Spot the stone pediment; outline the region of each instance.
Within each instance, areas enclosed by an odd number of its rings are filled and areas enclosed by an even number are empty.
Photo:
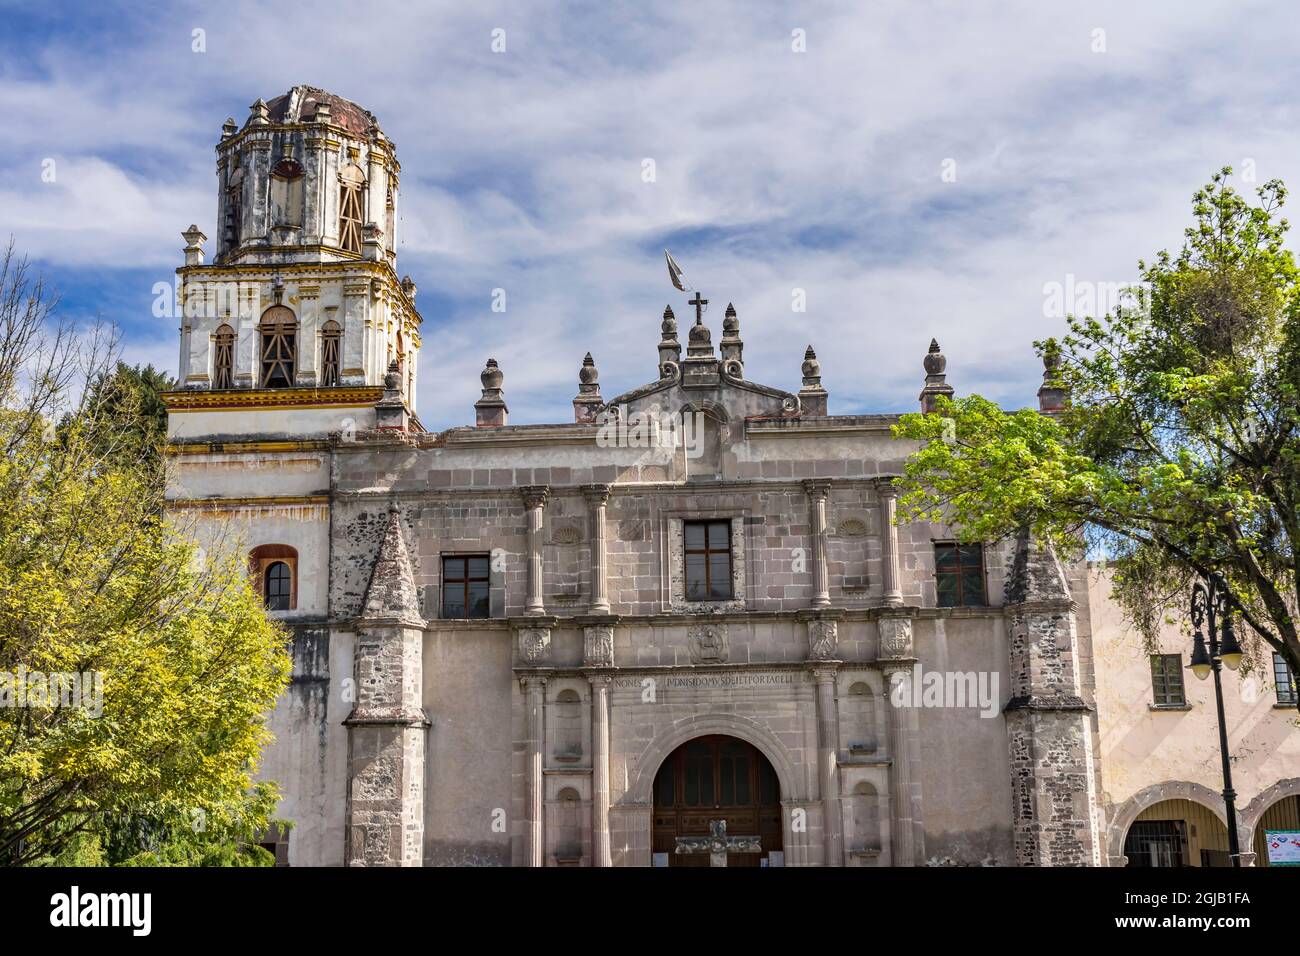
[[[742,420],[748,418],[797,418],[801,410],[799,397],[793,393],[747,380],[740,374],[739,363],[724,363],[715,359],[702,362],[688,359],[680,363],[666,362],[661,370],[665,373],[659,380],[627,391],[601,406],[600,412],[626,417],[656,409],[663,413],[675,412],[685,408],[712,410],[725,420]]]

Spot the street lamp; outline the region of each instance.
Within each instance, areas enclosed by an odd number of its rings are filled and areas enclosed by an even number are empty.
[[[1230,855],[1233,867],[1240,867],[1240,852],[1235,810],[1235,793],[1232,786],[1220,672],[1222,663],[1235,671],[1243,655],[1233,629],[1226,585],[1217,574],[1194,583],[1191,600],[1191,618],[1195,631],[1193,651],[1190,666],[1197,678],[1203,680],[1213,674],[1215,691],[1224,789],[1223,793],[1228,829]],[[1208,649],[1206,639],[1203,626],[1208,634]]]

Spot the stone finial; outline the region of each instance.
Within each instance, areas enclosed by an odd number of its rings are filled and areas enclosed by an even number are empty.
[[[585,356],[579,372],[579,393],[573,400],[576,423],[587,423],[594,421],[603,401],[600,393],[599,374],[590,351]]]
[[[186,243],[183,251],[185,255],[185,262],[186,266],[195,265],[202,265],[204,261],[204,251],[202,247],[207,238],[205,234],[195,224],[191,224],[189,228],[183,232],[182,236]]]
[[[408,274],[402,277],[400,285],[403,292],[409,301],[414,303],[418,290],[416,284]]]
[[[1044,369],[1043,382],[1037,393],[1040,412],[1047,415],[1055,415],[1062,411],[1068,403],[1070,395],[1069,391],[1062,382],[1059,375],[1060,355],[1060,345],[1052,338],[1046,342],[1042,351],[1042,358]]]
[[[499,427],[507,424],[508,409],[502,389],[503,373],[494,358],[489,358],[481,375],[482,389],[482,397],[475,403],[477,427]]]
[[[670,305],[667,305],[663,313],[663,320],[661,324],[661,328],[664,339],[668,339],[676,341],[677,331],[677,325],[674,313]]]
[[[364,224],[362,228],[363,248],[363,258],[374,261],[381,261],[385,255],[383,242],[384,234],[382,228],[376,223],[372,221]]]
[[[803,383],[805,387],[821,385],[821,368],[820,363],[816,356],[813,346],[809,344],[806,349],[801,369],[803,377]]]
[[[382,399],[376,403],[376,429],[380,431],[407,431],[409,427],[409,413],[401,389],[402,380],[400,363],[395,357],[389,363],[384,379],[385,390]]]
[[[711,338],[711,331],[700,320],[689,328],[688,337],[687,357],[711,358],[713,354],[713,348]]]
[[[422,623],[418,592],[415,582],[409,553],[404,537],[400,512],[395,504],[390,507],[387,524],[373,568],[362,606],[361,617],[371,619],[396,619]]]
[[[233,117],[228,117],[222,126],[222,140],[227,139],[235,135],[238,131],[238,126]]]
[[[317,100],[312,120],[315,124],[322,125],[327,125],[331,123],[332,119],[332,111],[330,103],[326,101]]]
[[[801,368],[804,383],[799,393],[802,414],[811,416],[824,416],[828,414],[828,392],[821,384],[821,366],[811,343],[806,349]]]
[[[673,311],[670,306],[666,306],[663,315],[663,320],[661,325],[662,337],[658,347],[660,374],[661,378],[671,377],[680,363],[681,357],[681,347],[677,337],[678,328]]]
[[[926,372],[925,384],[919,396],[922,413],[932,413],[938,411],[938,398],[942,396],[951,398],[955,390],[946,383],[946,358],[941,351],[936,339],[932,339],[928,352],[922,364]]]
[[[739,320],[733,304],[729,303],[724,314],[723,327],[723,335],[720,341],[720,356],[728,373],[738,378],[743,376],[743,343],[740,336]]]
[[[250,106],[250,115],[249,124],[255,126],[269,125],[269,111],[267,105],[263,99],[259,98]]]

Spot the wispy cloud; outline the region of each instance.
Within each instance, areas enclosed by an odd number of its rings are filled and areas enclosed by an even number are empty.
[[[372,109],[398,147],[402,176],[401,269],[416,278],[425,319],[420,415],[431,427],[467,422],[487,355],[501,362],[513,421],[567,420],[582,353],[594,352],[607,396],[653,378],[661,308],[681,299],[666,283],[660,251],[668,244],[713,303],[713,325],[728,300],[739,309],[750,377],[796,389],[804,344],[817,346],[834,412],[914,408],[924,347],[938,336],[956,388],[1027,405],[1040,378],[1029,343],[1063,327],[1043,312],[1045,282],[1132,280],[1138,258],[1179,242],[1191,192],[1221,164],[1252,160],[1257,179],[1297,177],[1295,29],[1268,4],[1095,3],[1077,9],[1038,3],[819,3],[793,13],[782,6],[734,3],[664,5],[560,3],[366,7],[325,0],[293,10],[284,4],[183,4],[158,15],[98,4],[78,20],[7,6],[0,93],[7,142],[0,154],[0,228],[48,265],[82,308],[105,271],[119,271],[140,288],[110,301],[139,355],[174,355],[172,321],[150,319],[150,275],[165,282],[179,259],[179,232],[192,221],[214,234],[213,146],[226,115],[243,120],[249,103],[304,81],[329,88]],[[57,158],[58,184],[41,183],[41,160]],[[490,311],[494,288],[508,292],[505,314]],[[808,312],[791,311],[792,290],[805,290]],[[506,52],[491,52],[491,31],[505,30]],[[204,30],[205,53],[192,52],[194,29]],[[803,31],[807,52],[792,50],[794,31]],[[643,181],[643,160],[654,160],[654,182]]]

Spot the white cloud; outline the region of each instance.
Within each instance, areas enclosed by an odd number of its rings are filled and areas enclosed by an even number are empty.
[[[795,12],[734,2],[629,11],[625,6],[487,4],[431,11],[403,6],[359,17],[354,4],[318,2],[309,17],[254,3],[188,6],[121,35],[126,46],[88,59],[83,37],[49,43],[32,74],[0,73],[0,106],[18,127],[0,165],[0,227],[36,256],[87,267],[177,264],[179,231],[192,221],[213,233],[212,147],[223,118],[302,81],[327,87],[372,109],[396,143],[403,166],[402,270],[417,279],[426,308],[421,413],[431,427],[471,421],[483,361],[492,354],[503,364],[513,421],[566,420],[582,353],[594,352],[607,397],[654,376],[660,310],[671,300],[684,324],[688,308],[667,284],[659,249],[670,236],[690,278],[710,295],[715,336],[728,299],[739,308],[750,377],[797,390],[803,347],[813,341],[836,412],[913,407],[929,337],[941,340],[956,387],[1027,405],[1040,378],[1029,343],[1061,328],[1042,314],[1042,285],[1069,275],[1106,282],[1133,279],[1137,259],[1179,241],[1193,190],[1221,164],[1255,158],[1261,178],[1300,179],[1292,78],[1297,29],[1261,4],[1094,3],[1077,9],[1027,2],[989,6],[896,2],[828,3]],[[64,155],[78,181],[47,191],[22,179],[44,155]],[[508,289],[509,311],[493,315],[487,306],[493,287]],[[189,52],[190,27],[207,28],[207,54]],[[809,313],[790,312],[791,287],[807,289]],[[507,53],[490,52],[492,28],[507,30]],[[791,52],[790,31],[806,30],[807,53]],[[643,158],[656,160],[657,182],[641,182]],[[941,182],[940,163],[956,160],[957,182]],[[1106,30],[1106,53],[1091,51],[1096,28]]]

